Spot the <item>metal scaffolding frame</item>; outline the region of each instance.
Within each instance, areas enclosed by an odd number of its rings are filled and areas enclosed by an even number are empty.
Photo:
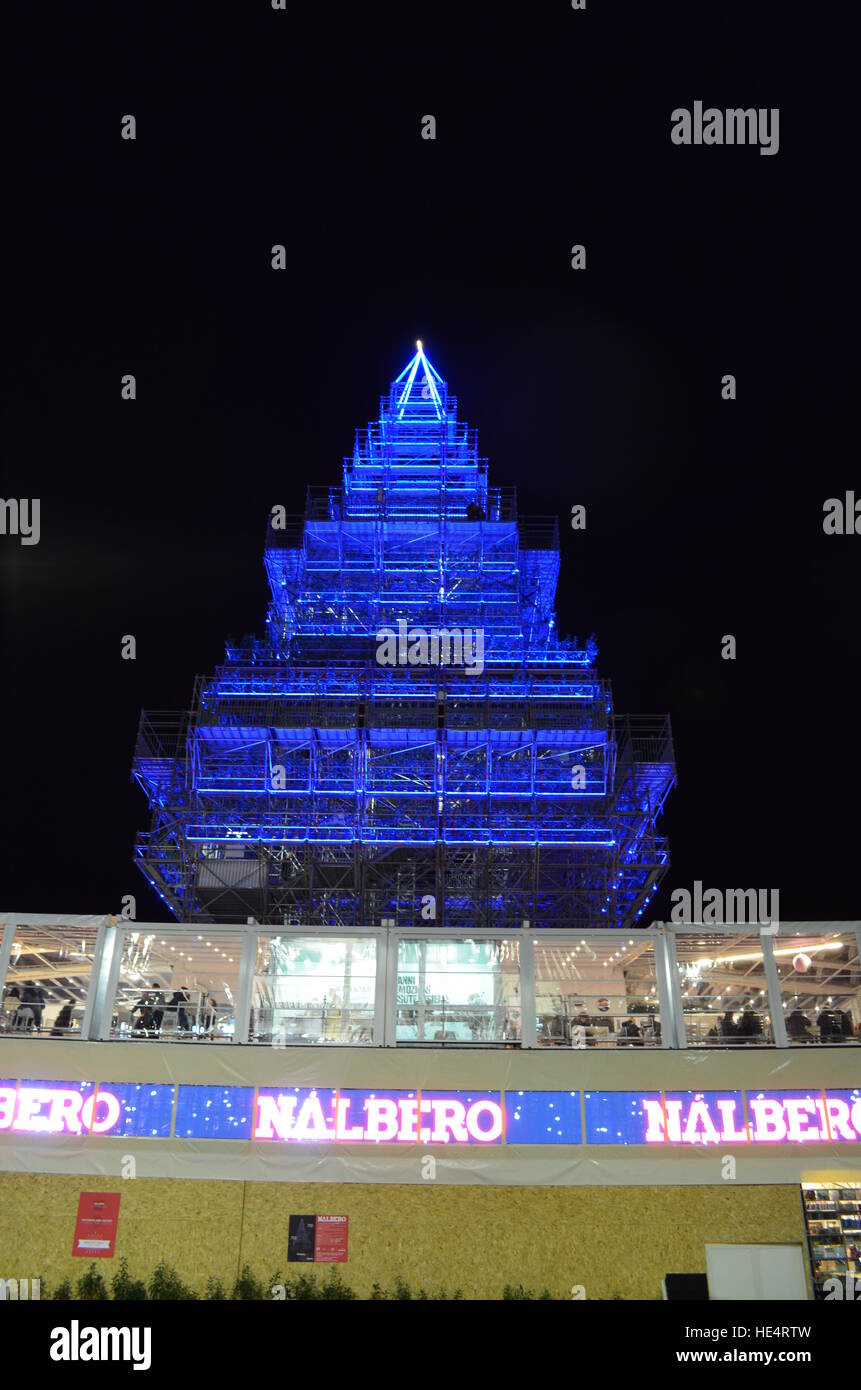
[[[475,431],[457,419],[457,403],[420,346],[382,400],[379,420],[358,433],[339,488],[308,489],[304,516],[290,518],[274,509],[267,522],[265,564],[272,595],[265,638],[227,649],[227,662],[197,684],[189,712],[142,714],[133,770],[152,807],[152,827],[137,839],[135,861],[176,918],[201,921],[418,926],[430,896],[437,926],[480,928],[547,927],[632,927],[639,924],[670,860],[656,823],[676,778],[670,721],[615,716],[610,685],[598,675],[596,643],[559,638],[553,605],[560,564],[557,519],[519,518],[515,490],[491,489]],[[392,636],[385,665],[379,643]]]

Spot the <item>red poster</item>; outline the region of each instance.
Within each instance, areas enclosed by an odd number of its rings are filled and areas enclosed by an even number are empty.
[[[314,1261],[327,1263],[346,1262],[348,1257],[348,1217],[336,1215],[321,1215],[316,1216]]]
[[[79,1200],[72,1256],[85,1256],[89,1258],[114,1258],[121,1193],[81,1192]]]

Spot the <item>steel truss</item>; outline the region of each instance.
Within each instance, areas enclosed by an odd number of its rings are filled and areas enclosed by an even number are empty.
[[[177,918],[191,920],[354,925],[482,927],[625,927],[637,924],[668,865],[668,850],[655,825],[676,777],[669,721],[615,717],[609,683],[596,674],[596,645],[558,638],[553,604],[560,561],[557,522],[518,518],[515,492],[489,488],[475,432],[457,420],[455,400],[420,348],[381,402],[380,421],[359,433],[340,488],[309,490],[302,518],[273,511],[267,529],[265,564],[272,592],[265,639],[229,649],[214,677],[198,681],[188,714],[143,714],[133,770],[152,807],[152,829],[138,838],[136,861]],[[481,632],[483,655],[468,668],[465,633]],[[380,633],[392,634],[392,665],[380,664]]]

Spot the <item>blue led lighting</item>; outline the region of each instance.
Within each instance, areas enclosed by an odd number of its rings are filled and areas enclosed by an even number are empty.
[[[415,377],[420,358],[418,352],[412,360],[410,373],[404,390],[398,402],[398,419],[402,418],[404,408],[409,396]]]
[[[486,855],[489,870],[475,871],[489,900],[510,901],[504,912],[537,925],[565,925],[556,907],[565,897],[570,922],[626,926],[640,919],[669,862],[655,823],[675,777],[668,723],[616,720],[608,683],[597,674],[597,643],[560,637],[554,606],[560,563],[558,519],[519,517],[515,489],[490,487],[476,431],[457,418],[457,402],[420,342],[381,400],[379,418],[358,431],[339,486],[308,488],[304,513],[267,526],[264,559],[271,596],[264,637],[228,644],[226,662],[199,684],[192,716],[163,735],[158,715],[143,718],[133,773],[153,808],[152,830],[139,837],[134,858],[174,915],[283,921],[281,900],[304,921],[360,922],[368,910],[349,907],[359,890],[335,865],[399,863],[391,882],[434,882],[434,862],[453,864],[444,891],[458,925],[469,926],[470,894],[461,892],[471,849]],[[473,636],[459,657],[423,656],[424,665],[410,665],[409,649],[417,634]],[[373,914],[400,917],[392,884],[374,887]],[[380,660],[384,633],[397,634],[392,665]],[[574,786],[571,771],[582,766],[586,775]],[[540,848],[533,873],[525,857]]]

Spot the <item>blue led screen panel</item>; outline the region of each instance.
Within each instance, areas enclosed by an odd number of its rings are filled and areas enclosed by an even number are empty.
[[[524,1092],[507,1091],[505,1095],[505,1135],[507,1144],[582,1144],[582,1131],[579,1092],[554,1092],[550,1091]]]
[[[121,1105],[120,1119],[112,1133],[135,1137],[166,1138],[170,1136],[175,1090],[174,1085],[130,1082],[122,1083],[99,1083],[98,1094],[101,1102],[105,1092],[111,1093]]]
[[[585,1091],[584,1097],[585,1131],[586,1142],[594,1144],[620,1145],[645,1144],[650,1122],[655,1129],[655,1118],[662,1109],[661,1092],[607,1092]]]
[[[252,1138],[252,1119],[254,1087],[191,1086],[183,1085],[179,1089],[174,1133],[177,1138],[248,1139]]]

